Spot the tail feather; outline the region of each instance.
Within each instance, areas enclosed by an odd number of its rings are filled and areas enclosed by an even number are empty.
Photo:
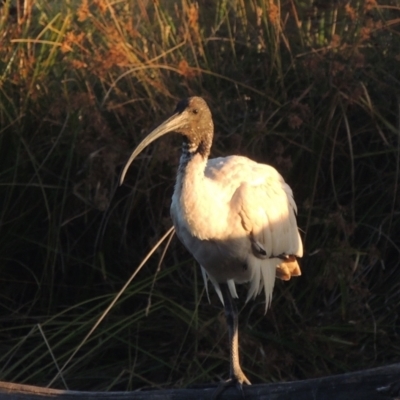
[[[204,267],[201,266],[201,270],[204,283],[206,290],[208,300],[210,303],[210,300],[208,288],[208,280],[210,280],[215,289],[217,294],[223,305],[224,305],[224,302],[222,294],[219,283],[210,275],[207,272]],[[238,298],[238,297],[234,280],[227,280],[227,284],[231,294],[233,298]]]
[[[263,280],[266,303],[265,308],[265,313],[266,313],[271,303],[276,274],[276,259],[269,259],[264,261],[261,270]]]
[[[255,298],[257,294],[261,293],[262,289],[264,289],[266,302],[266,306],[265,311],[267,311],[270,305],[275,281],[277,262],[280,262],[276,259],[266,259],[262,260],[256,257],[251,254],[248,259],[248,268],[251,268],[253,271],[247,296],[246,302],[250,300],[251,298]]]
[[[266,305],[265,308],[266,313],[271,303],[275,279],[288,280],[293,276],[301,276],[301,269],[295,256],[291,255],[287,256],[283,259],[279,258],[261,259],[256,257],[252,254],[250,254],[247,261],[248,268],[250,268],[252,272],[250,280],[250,284],[247,295],[246,302],[260,294],[264,288]],[[202,267],[201,268],[202,274],[208,299],[210,301],[208,289],[208,279],[210,280],[216,291],[222,303],[224,303],[219,283]],[[238,297],[234,280],[232,279],[227,281],[227,284],[231,293],[232,297],[236,298]]]

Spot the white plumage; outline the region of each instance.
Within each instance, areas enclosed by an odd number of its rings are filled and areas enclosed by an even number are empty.
[[[235,284],[249,283],[247,299],[253,298],[264,289],[267,310],[271,301],[275,277],[285,280],[301,274],[296,258],[302,256],[303,252],[302,242],[298,231],[295,214],[297,210],[290,187],[285,183],[282,177],[273,167],[255,162],[245,157],[233,156],[208,160],[213,136],[213,125],[211,113],[205,101],[199,97],[193,97],[180,102],[172,116],[149,134],[138,146],[132,154],[121,175],[121,184],[132,161],[145,147],[158,138],[171,131],[181,133],[184,137],[183,149],[171,206],[171,215],[177,236],[200,264],[206,287],[208,279],[212,282],[225,308],[229,330],[231,353],[231,367],[229,383],[236,383],[241,387],[242,383],[250,384],[239,364],[237,310],[232,298],[238,297]]]
[[[270,257],[286,255],[302,256],[302,244],[298,231],[295,216],[296,208],[290,188],[279,174],[273,167],[255,162],[245,157],[235,156],[211,159],[206,162],[199,154],[194,156],[184,172],[179,171],[171,206],[171,214],[177,235],[184,245],[201,265],[204,278],[209,277],[223,303],[219,282],[228,282],[232,297],[237,297],[235,283],[250,282],[247,300],[256,296],[264,287],[267,309],[271,299],[275,278],[275,269],[282,263],[282,259]]]

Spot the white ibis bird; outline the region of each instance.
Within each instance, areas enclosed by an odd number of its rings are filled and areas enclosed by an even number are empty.
[[[210,280],[224,306],[229,331],[230,347],[230,379],[221,385],[236,384],[241,388],[243,383],[250,384],[240,365],[238,343],[238,312],[233,298],[238,297],[235,284],[249,283],[247,301],[265,290],[266,312],[271,300],[275,277],[286,280],[301,273],[296,257],[302,257],[303,249],[295,217],[297,211],[292,192],[280,174],[271,166],[257,163],[243,156],[208,159],[214,132],[212,117],[206,101],[199,97],[192,97],[179,102],[172,116],[151,132],[136,148],[125,165],[120,180],[122,184],[130,164],[145,147],[168,132],[176,132],[183,135],[183,147],[170,211],[177,236],[200,265],[205,284]]]

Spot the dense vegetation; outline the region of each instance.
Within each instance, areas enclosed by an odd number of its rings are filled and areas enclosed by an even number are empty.
[[[179,138],[163,138],[131,166],[126,185],[118,188],[118,176],[131,150],[152,127],[171,113],[178,99],[190,95],[203,95],[212,109],[216,127],[213,155],[241,154],[275,166],[292,186],[299,209],[298,219],[307,252],[301,262],[303,276],[288,283],[277,282],[271,310],[264,316],[263,296],[246,305],[241,301],[240,337],[243,370],[253,383],[309,378],[382,365],[400,360],[398,307],[400,300],[400,176],[400,1],[222,0],[177,1],[45,0],[11,2],[7,0],[0,13],[0,380],[74,389],[123,390],[152,386],[184,386],[228,377],[228,345],[222,308],[213,291],[208,303],[197,265],[177,240],[173,239],[161,264],[163,247],[159,248],[104,315],[107,308],[153,246],[170,227],[169,206],[180,149]]]

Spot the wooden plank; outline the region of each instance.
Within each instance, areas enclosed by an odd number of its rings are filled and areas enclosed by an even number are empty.
[[[384,389],[394,382],[400,381],[400,363],[393,365],[349,373],[308,380],[281,383],[261,384],[244,387],[245,400],[386,400],[400,399],[389,395]],[[59,390],[19,384],[14,383],[0,382],[0,400],[47,400],[51,398],[66,400],[96,399],[109,400],[195,400],[210,400],[216,386],[210,386],[203,388],[157,390],[126,392],[87,392]],[[219,399],[244,400],[236,388],[232,387],[222,393]]]

